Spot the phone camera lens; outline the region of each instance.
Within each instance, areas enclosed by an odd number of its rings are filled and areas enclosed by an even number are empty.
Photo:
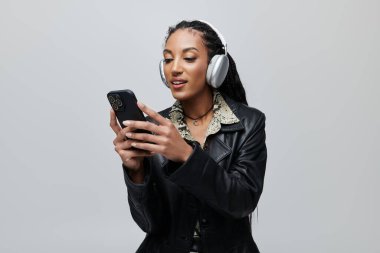
[[[114,103],[115,99],[111,96],[108,96],[108,101],[109,99],[110,103]]]
[[[117,99],[116,102],[117,105],[121,107],[122,105],[122,101],[119,99]]]
[[[117,111],[119,108],[117,104],[113,103],[112,102],[112,106],[113,110]]]

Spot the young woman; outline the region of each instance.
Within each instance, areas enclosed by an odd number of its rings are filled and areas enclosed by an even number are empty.
[[[259,252],[251,233],[250,215],[256,207],[263,189],[267,155],[265,140],[265,114],[259,110],[248,106],[244,90],[233,59],[227,52],[226,44],[221,34],[212,26],[204,21],[182,21],[175,26],[169,28],[163,52],[164,59],[160,65],[161,76],[165,85],[169,88],[176,101],[173,105],[158,113],[138,101],[139,108],[148,115],[148,122],[136,121],[123,122],[127,127],[121,129],[117,122],[113,110],[110,111],[110,126],[117,135],[113,142],[116,151],[122,159],[124,176],[128,191],[128,199],[132,216],[141,229],[148,234],[136,252],[163,253],[187,253],[191,252],[216,253],[248,253]],[[153,133],[133,133],[137,129],[144,129]]]

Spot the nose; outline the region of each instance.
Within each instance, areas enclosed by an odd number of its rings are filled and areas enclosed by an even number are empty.
[[[183,71],[182,66],[180,60],[181,59],[177,59],[173,60],[172,68],[171,69],[171,73],[173,76],[177,76],[181,74]]]

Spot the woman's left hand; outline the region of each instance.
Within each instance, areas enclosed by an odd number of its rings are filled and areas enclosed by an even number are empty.
[[[137,142],[131,143],[134,147],[163,155],[168,159],[177,162],[185,162],[191,154],[193,150],[191,146],[184,140],[172,122],[150,108],[140,102],[137,102],[138,107],[145,113],[158,123],[158,125],[148,121],[138,121],[128,120],[123,122],[124,125],[134,128],[147,130],[155,134],[141,133],[132,133],[130,132],[125,135],[129,138],[142,141],[144,142]]]

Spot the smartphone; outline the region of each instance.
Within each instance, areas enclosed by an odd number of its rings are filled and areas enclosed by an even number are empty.
[[[107,97],[115,113],[119,123],[122,128],[127,127],[123,123],[123,121],[128,120],[143,121],[147,121],[143,113],[137,105],[137,100],[135,95],[129,88],[124,90],[119,90],[111,91],[107,93]],[[152,133],[142,129],[138,129],[133,132],[144,133]]]

